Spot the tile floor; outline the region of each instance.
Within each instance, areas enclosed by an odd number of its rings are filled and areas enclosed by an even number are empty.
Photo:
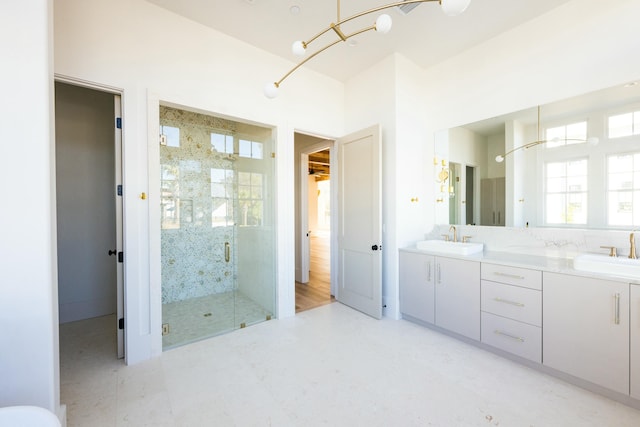
[[[490,426],[640,426],[640,412],[451,338],[405,321],[375,320],[338,303],[333,303],[281,320],[274,320],[164,352],[161,357],[130,367],[115,359],[114,318],[108,317],[61,325],[61,399],[68,407],[68,426]]]
[[[271,313],[238,291],[234,291],[185,300],[162,305],[163,324],[170,325],[170,333],[163,337],[163,349],[167,349],[237,329],[244,323],[248,326],[265,320]]]

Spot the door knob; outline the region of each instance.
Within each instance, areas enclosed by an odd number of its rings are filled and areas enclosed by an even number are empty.
[[[378,245],[374,245],[370,248],[374,251],[378,250]]]
[[[109,250],[108,254],[110,255],[108,256],[115,255],[116,255],[117,251],[118,250]]]

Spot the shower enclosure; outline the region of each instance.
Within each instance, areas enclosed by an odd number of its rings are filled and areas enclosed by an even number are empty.
[[[271,129],[169,107],[160,106],[161,254],[163,350],[271,319],[274,313],[275,289],[274,186],[273,133]]]

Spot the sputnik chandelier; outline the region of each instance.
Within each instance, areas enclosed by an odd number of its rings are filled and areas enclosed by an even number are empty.
[[[317,39],[328,32],[333,31],[338,37],[338,39],[319,49],[300,62],[289,71],[279,80],[273,83],[267,83],[264,88],[264,93],[267,98],[274,98],[278,95],[278,90],[283,81],[299,68],[306,63],[324,51],[337,44],[348,40],[353,37],[371,30],[384,34],[388,33],[392,26],[392,20],[390,16],[386,14],[380,14],[373,25],[361,29],[349,34],[345,34],[341,29],[341,25],[366,15],[378,12],[390,8],[414,4],[414,8],[418,3],[438,2],[441,6],[444,13],[449,16],[455,16],[460,14],[466,10],[471,0],[407,0],[388,4],[376,7],[353,15],[343,19],[340,18],[340,0],[337,0],[337,19],[336,23],[332,23],[317,34],[306,41],[295,41],[292,46],[292,50],[293,54],[300,57],[305,55],[309,45]]]

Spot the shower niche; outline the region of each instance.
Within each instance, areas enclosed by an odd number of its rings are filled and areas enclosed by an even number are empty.
[[[160,105],[161,261],[163,349],[175,347],[271,319],[275,311],[274,162],[273,157],[273,129]]]

